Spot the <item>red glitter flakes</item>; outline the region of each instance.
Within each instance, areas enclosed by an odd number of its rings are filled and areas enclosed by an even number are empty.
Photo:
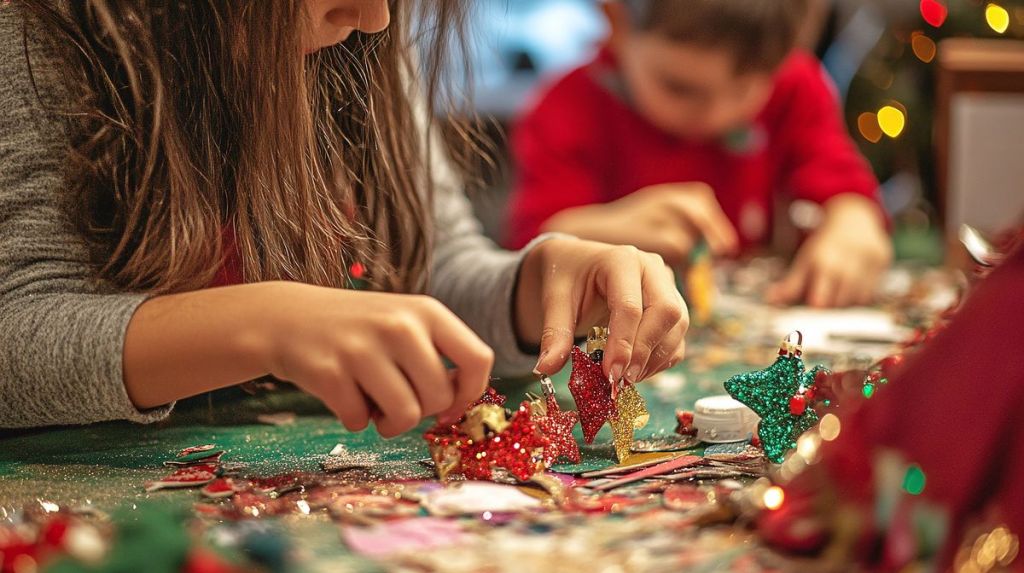
[[[213,464],[199,464],[180,468],[175,471],[170,475],[158,480],[146,482],[144,485],[145,491],[152,492],[163,489],[198,487],[208,484],[214,480],[219,469],[217,465]]]

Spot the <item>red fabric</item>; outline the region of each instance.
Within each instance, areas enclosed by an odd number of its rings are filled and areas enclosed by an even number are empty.
[[[986,507],[996,507],[1014,533],[1024,536],[1024,403],[1024,272],[1024,247],[1020,249],[979,285],[948,326],[909,360],[905,370],[879,393],[877,401],[864,408],[862,430],[868,443],[899,449],[908,460],[919,464],[928,478],[924,494],[939,501],[950,510],[956,529]]]
[[[736,152],[717,142],[696,143],[675,138],[650,125],[605,85],[615,81],[615,63],[607,50],[592,63],[574,71],[556,83],[520,121],[513,133],[513,148],[519,168],[519,179],[509,214],[507,245],[517,249],[536,235],[543,222],[562,209],[588,204],[609,202],[647,186],[664,183],[702,181],[712,186],[726,214],[737,227],[745,248],[762,243],[769,237],[772,194],[784,191],[795,197],[821,202],[841,193],[856,193],[877,200],[878,182],[846,131],[835,92],[818,61],[810,54],[796,53],[777,72],[775,92],[753,126],[761,135],[761,144]]]
[[[244,282],[241,259],[236,240],[233,225],[229,223],[223,228],[222,233],[224,260],[221,267],[210,284],[209,288],[241,284]]]
[[[879,523],[872,520],[876,507],[876,452],[895,449],[906,462],[918,464],[927,478],[921,499],[944,509],[951,521],[938,570],[947,571],[955,552],[971,525],[1006,525],[1016,536],[1024,535],[1024,365],[1024,255],[1023,245],[977,287],[956,314],[935,336],[914,351],[870,400],[844,396],[839,414],[843,430],[836,441],[822,445],[821,462],[786,485],[786,505],[777,515],[767,514],[758,525],[765,541],[787,550],[819,549],[825,544],[818,532],[829,524],[836,499],[859,506],[866,517],[853,555],[871,570],[904,570],[905,560],[892,556],[902,549],[900,538],[914,529],[910,524]],[[1024,572],[1024,558],[1019,557],[1008,570]],[[886,535],[885,552],[879,554],[878,534]],[[806,537],[794,537],[793,532],[806,532]],[[899,503],[909,503],[912,498],[904,496]]]

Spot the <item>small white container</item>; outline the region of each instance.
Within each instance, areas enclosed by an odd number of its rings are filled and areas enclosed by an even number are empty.
[[[727,395],[720,395],[700,399],[695,404],[693,425],[697,432],[698,439],[708,443],[725,443],[749,440],[756,430],[760,418],[751,409]]]

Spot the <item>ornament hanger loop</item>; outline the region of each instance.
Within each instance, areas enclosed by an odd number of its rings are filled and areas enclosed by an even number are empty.
[[[555,391],[552,380],[546,375],[541,375],[540,382],[543,393],[545,397],[554,397]]]
[[[802,355],[803,336],[801,331],[797,330],[788,334],[781,344],[779,354],[781,356],[798,356]],[[796,341],[793,340],[795,336]]]

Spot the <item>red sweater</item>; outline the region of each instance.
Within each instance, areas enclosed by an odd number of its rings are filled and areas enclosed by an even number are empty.
[[[518,167],[518,182],[509,213],[507,245],[516,249],[529,241],[549,217],[564,209],[589,204],[610,202],[651,184],[703,181],[715,189],[718,201],[739,232],[744,247],[762,244],[770,235],[772,196],[779,192],[821,203],[840,193],[856,193],[877,200],[878,182],[846,131],[835,92],[818,61],[809,54],[795,53],[778,70],[773,96],[747,132],[744,143],[694,142],[678,139],[649,124],[608,87],[618,81],[615,61],[606,50],[593,62],[568,74],[548,89],[515,127],[512,144]]]

